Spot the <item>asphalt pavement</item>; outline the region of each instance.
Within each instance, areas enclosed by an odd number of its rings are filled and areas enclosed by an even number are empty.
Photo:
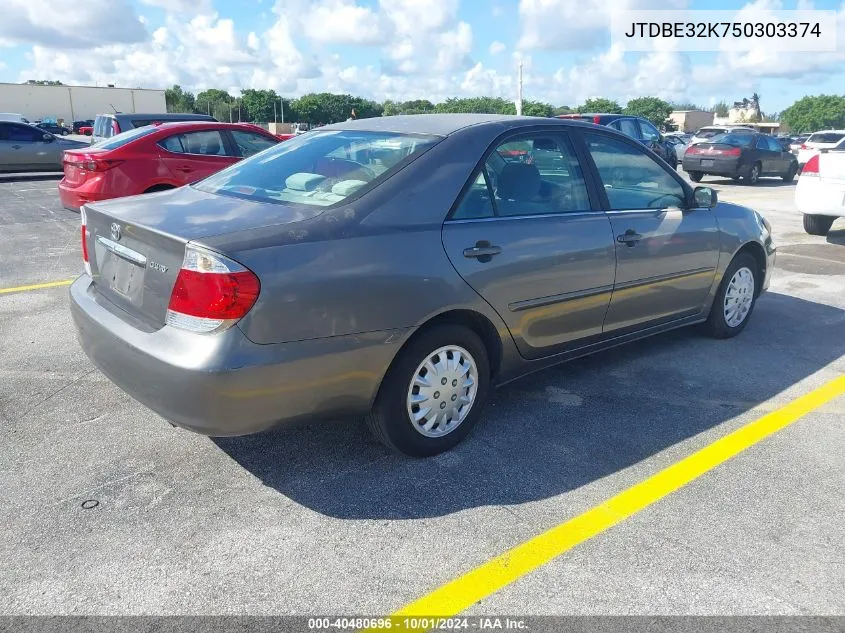
[[[60,207],[53,180],[0,180],[0,463],[4,503],[0,512],[0,614],[388,614],[513,547],[588,510],[749,423],[771,413],[845,373],[845,222],[838,223],[827,239],[804,234],[793,200],[794,185],[766,179],[755,187],[709,178],[722,199],[754,207],[770,221],[779,251],[770,291],[760,299],[747,329],[736,339],[715,342],[692,329],[677,331],[532,375],[495,392],[483,423],[458,449],[428,460],[412,460],[389,454],[355,419],[299,426],[243,438],[211,439],[176,429],[116,388],[92,367],[74,339],[65,284],[80,273],[79,216]],[[467,614],[560,614],[845,615],[845,458],[845,396],[828,402],[679,489],[472,605]]]

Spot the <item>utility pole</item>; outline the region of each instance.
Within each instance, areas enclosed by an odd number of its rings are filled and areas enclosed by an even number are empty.
[[[274,104],[274,123],[277,123],[277,109],[276,104],[274,99],[273,106]]]
[[[516,105],[516,114],[521,117],[523,110],[523,63],[520,61],[518,69],[518,81]]]
[[[283,99],[281,96],[280,99],[281,118],[281,122],[284,123],[284,108]]]

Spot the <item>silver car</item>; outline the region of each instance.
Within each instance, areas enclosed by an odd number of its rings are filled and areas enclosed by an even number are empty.
[[[608,127],[568,120],[486,115],[417,115],[350,121],[303,134],[180,190],[85,205],[82,210],[84,274],[71,286],[71,308],[83,349],[106,375],[135,398],[177,425],[209,435],[240,435],[296,420],[365,416],[373,433],[389,447],[413,456],[433,455],[459,443],[479,421],[491,388],[548,366],[674,328],[698,324],[717,339],[735,336],[747,325],[758,296],[767,288],[776,256],[768,223],[752,209],[717,201],[714,190],[690,186],[644,145]]]
[[[61,171],[63,167],[63,155],[65,150],[86,147],[88,144],[61,138],[35,126],[16,122],[6,122],[0,121],[0,172],[51,171]]]

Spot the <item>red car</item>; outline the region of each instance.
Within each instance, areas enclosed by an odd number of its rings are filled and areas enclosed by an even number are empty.
[[[88,202],[134,195],[179,187],[202,179],[244,158],[264,150],[280,142],[278,138],[256,125],[209,122],[172,122],[136,128],[115,136],[92,147],[66,151],[64,155],[64,177],[58,185],[60,198],[64,207],[76,211]]]

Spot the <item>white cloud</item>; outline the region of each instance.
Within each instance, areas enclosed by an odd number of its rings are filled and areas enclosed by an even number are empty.
[[[499,41],[493,41],[490,45],[489,50],[490,55],[496,55],[506,50],[506,45]]]
[[[0,41],[16,44],[38,45],[69,49],[83,49],[102,44],[123,42],[132,43],[146,40],[148,35],[144,25],[128,0],[87,0],[81,3],[74,0],[2,0],[3,12],[0,22]]]
[[[381,21],[374,11],[369,8],[359,6],[352,0],[325,0],[312,7],[301,25],[305,36],[314,41],[335,44],[374,44],[380,42],[385,35]]]
[[[155,6],[161,8],[170,13],[185,14],[208,14],[213,13],[212,0],[141,0],[142,3],[151,6]]]

